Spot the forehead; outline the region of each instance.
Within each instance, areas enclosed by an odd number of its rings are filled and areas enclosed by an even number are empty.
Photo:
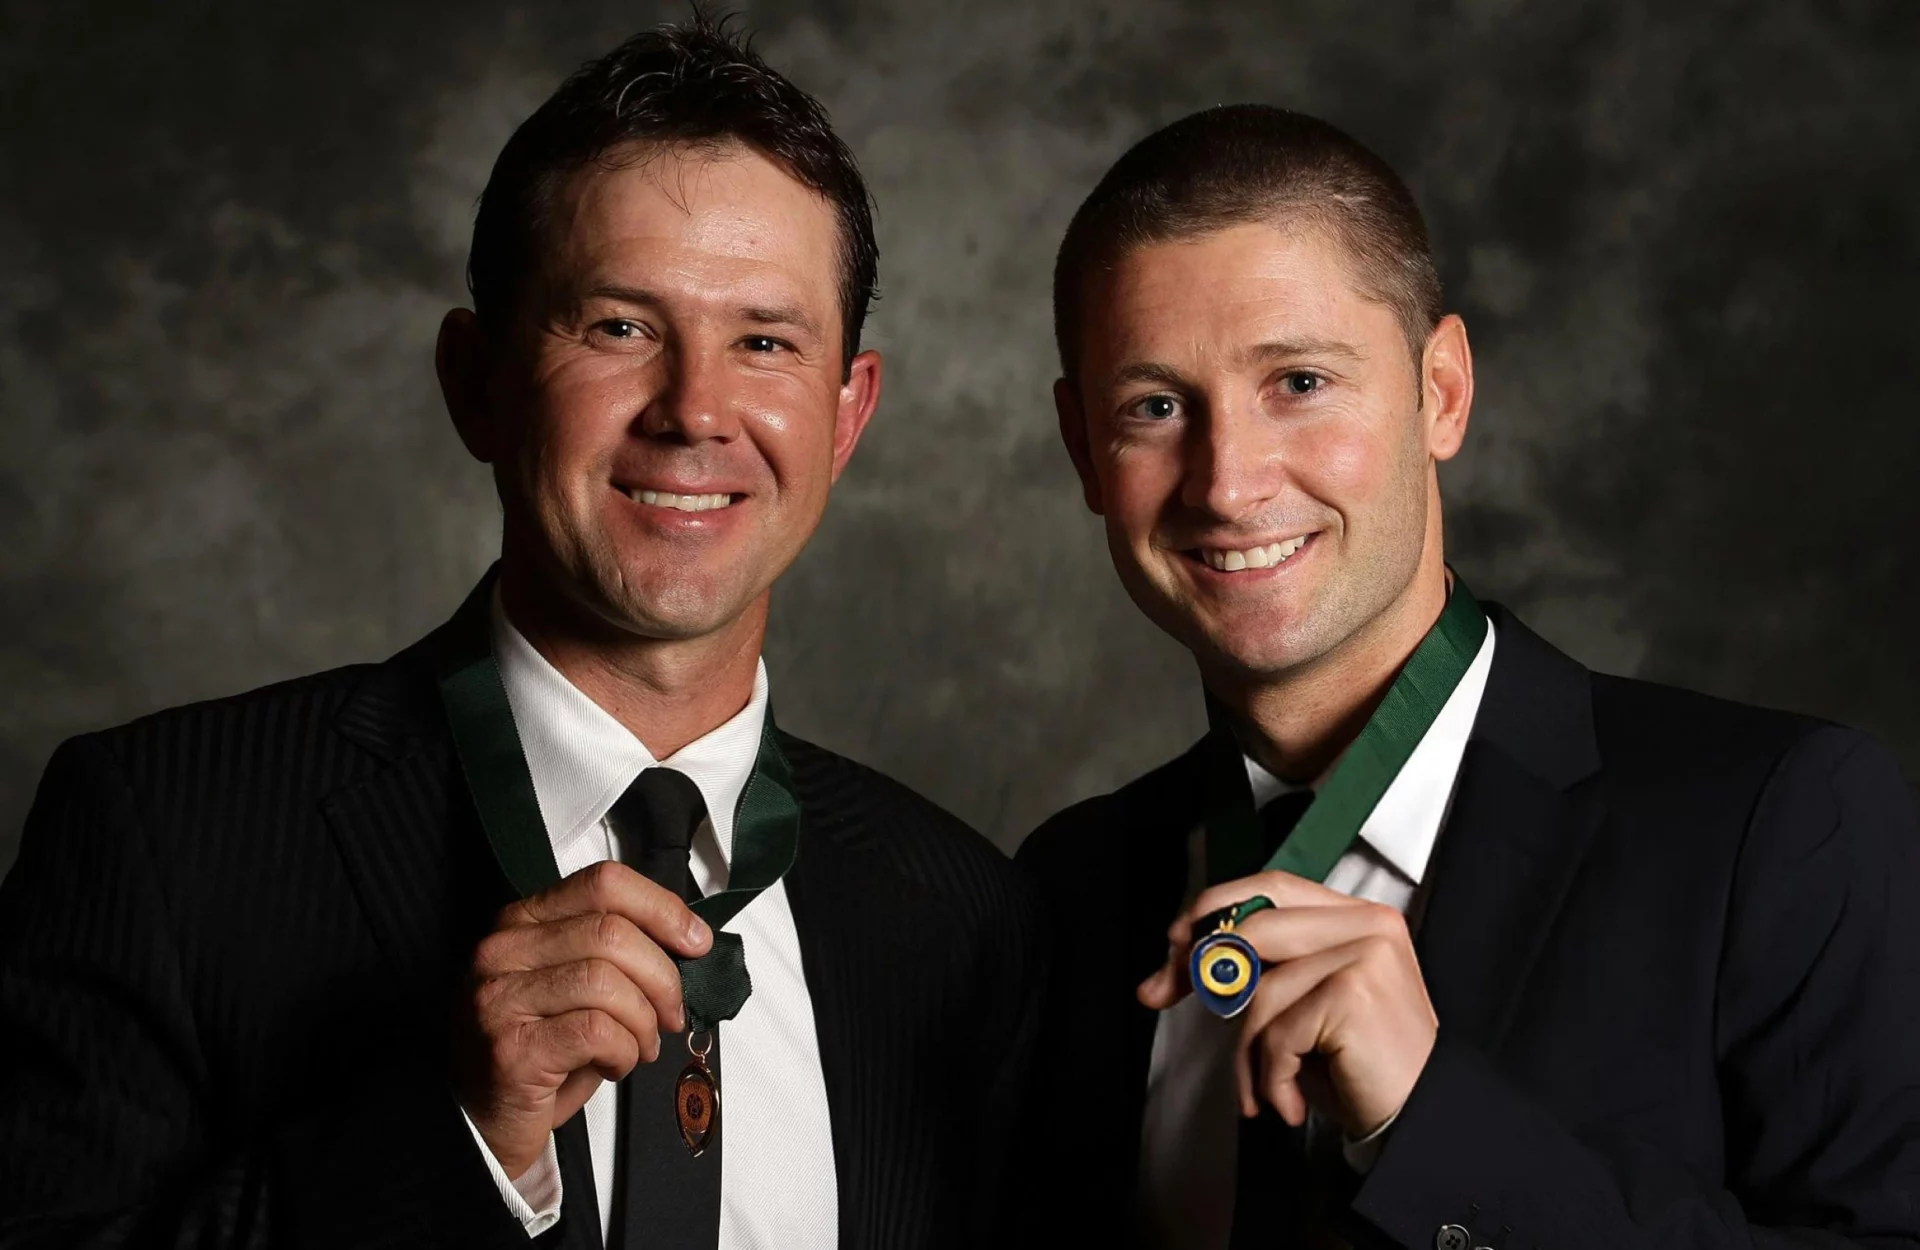
[[[839,225],[829,202],[756,151],[738,144],[719,148],[685,147],[619,150],[570,178],[557,198],[549,240],[548,277],[563,290],[609,284],[730,298],[738,285],[783,284],[787,298],[835,300]]]
[[[1401,338],[1392,309],[1366,293],[1353,255],[1335,231],[1315,223],[1241,223],[1206,233],[1136,246],[1089,280],[1085,346],[1090,363],[1121,364],[1145,358],[1194,361],[1260,343],[1326,341],[1345,342],[1371,355]]]

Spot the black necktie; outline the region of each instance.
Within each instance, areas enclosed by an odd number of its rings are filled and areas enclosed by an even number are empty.
[[[1314,790],[1302,788],[1279,795],[1263,806],[1258,813],[1262,832],[1262,852],[1269,860],[1297,825],[1314,800]]]
[[[700,1156],[694,1157],[678,1134],[674,1103],[676,1078],[690,1058],[685,1034],[662,1031],[660,1056],[652,1063],[642,1063],[621,1082],[614,1208],[608,1245],[634,1250],[714,1250],[718,1243],[721,1199],[721,1147],[725,1132],[717,1132]],[[607,820],[618,838],[622,861],[690,903],[701,896],[692,879],[690,855],[694,834],[707,812],[698,787],[685,774],[662,766],[644,770],[611,809]],[[706,1062],[717,1081],[721,1067],[717,1035]]]
[[[1257,1119],[1239,1119],[1232,1248],[1294,1243],[1289,1237],[1275,1235],[1278,1230],[1296,1230],[1317,1224],[1316,1212],[1300,1209],[1304,1197],[1298,1187],[1303,1166],[1304,1132],[1289,1125],[1265,1103]],[[1264,854],[1270,859],[1298,823],[1315,798],[1312,790],[1303,789],[1279,795],[1259,810]]]

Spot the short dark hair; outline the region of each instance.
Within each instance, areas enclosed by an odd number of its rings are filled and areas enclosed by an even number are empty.
[[[1244,104],[1215,107],[1178,120],[1138,142],[1109,170],[1074,215],[1059,252],[1054,275],[1055,332],[1064,376],[1073,379],[1079,346],[1083,296],[1089,273],[1143,245],[1191,237],[1251,221],[1301,220],[1332,229],[1354,257],[1365,293],[1389,305],[1399,320],[1418,369],[1426,341],[1443,315],[1442,294],[1422,216],[1407,186],[1383,160],[1347,134],[1317,118],[1271,106]]]
[[[619,166],[610,154],[628,145],[722,148],[737,142],[759,153],[830,202],[839,222],[844,363],[850,366],[877,283],[878,249],[874,234],[871,199],[851,151],[835,133],[821,104],[766,64],[725,19],[715,20],[697,8],[689,20],[641,33],[573,73],[511,136],[498,158],[478,204],[467,268],[468,287],[482,324],[499,328],[512,318],[559,192],[570,177],[590,165]]]

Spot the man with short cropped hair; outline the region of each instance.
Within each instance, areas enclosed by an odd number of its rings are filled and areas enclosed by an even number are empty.
[[[1036,1169],[1024,1229],[1032,1245],[1141,1243],[1184,1250],[1343,1245],[1449,1250],[1920,1244],[1920,909],[1920,848],[1910,792],[1879,745],[1839,726],[1589,672],[1470,589],[1446,564],[1437,469],[1464,441],[1475,383],[1465,325],[1444,310],[1418,207],[1391,168],[1331,125],[1281,109],[1235,105],[1176,121],[1123,155],[1072,219],[1056,268],[1060,431],[1124,586],[1143,612],[1194,654],[1210,732],[1176,761],[1048,820],[1019,851],[1042,885],[1063,957],[1043,1028],[1050,1078],[1034,1117],[1058,1149]]]
[[[448,624],[399,656],[156,716],[63,744],[49,766],[0,901],[0,1244],[41,1246],[674,1248],[974,1246],[998,1230],[1006,1143],[1019,1137],[1042,974],[1037,906],[1011,864],[963,824],[892,781],[774,728],[761,656],[771,587],[809,538],[880,397],[881,359],[858,343],[876,277],[868,191],[821,108],[722,28],[699,19],[635,38],[572,76],[507,143],[480,202],[469,267],[474,309],[448,313],[439,339],[438,374],[458,436],[493,471],[504,511],[501,559]]]

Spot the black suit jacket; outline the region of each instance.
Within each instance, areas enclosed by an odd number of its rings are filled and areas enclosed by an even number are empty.
[[[1887,755],[1858,732],[1584,670],[1495,606],[1495,659],[1434,859],[1416,946],[1440,1023],[1436,1050],[1365,1180],[1298,1154],[1273,1181],[1273,1231],[1248,1244],[1302,1245],[1315,1208],[1351,1243],[1428,1248],[1450,1223],[1495,1250],[1920,1244],[1920,843],[1910,794]],[[1142,1107],[1155,1015],[1136,1003],[1133,988],[1166,958],[1165,930],[1183,897],[1185,835],[1199,820],[1196,760],[1192,752],[1114,793],[1060,812],[1021,848],[1061,925],[1061,961],[1044,1028],[1046,1054],[1074,1058],[1051,1068],[1062,1132],[1027,1217],[1036,1242],[1130,1243]]]
[[[474,946],[511,896],[464,787],[431,675],[431,639],[386,663],[346,669],[167,713],[62,744],[48,766],[0,905],[0,1246],[525,1246],[527,1239],[500,1199],[448,1087],[445,1022]],[[1033,1053],[1041,980],[1036,900],[1010,862],[957,820],[879,774],[790,736],[785,742],[803,815],[798,857],[786,880],[815,1018],[831,1119],[842,1247],[973,1245],[1000,1217],[1002,1143],[1013,1134]],[[581,1220],[598,1217],[570,1192],[562,1225]]]

